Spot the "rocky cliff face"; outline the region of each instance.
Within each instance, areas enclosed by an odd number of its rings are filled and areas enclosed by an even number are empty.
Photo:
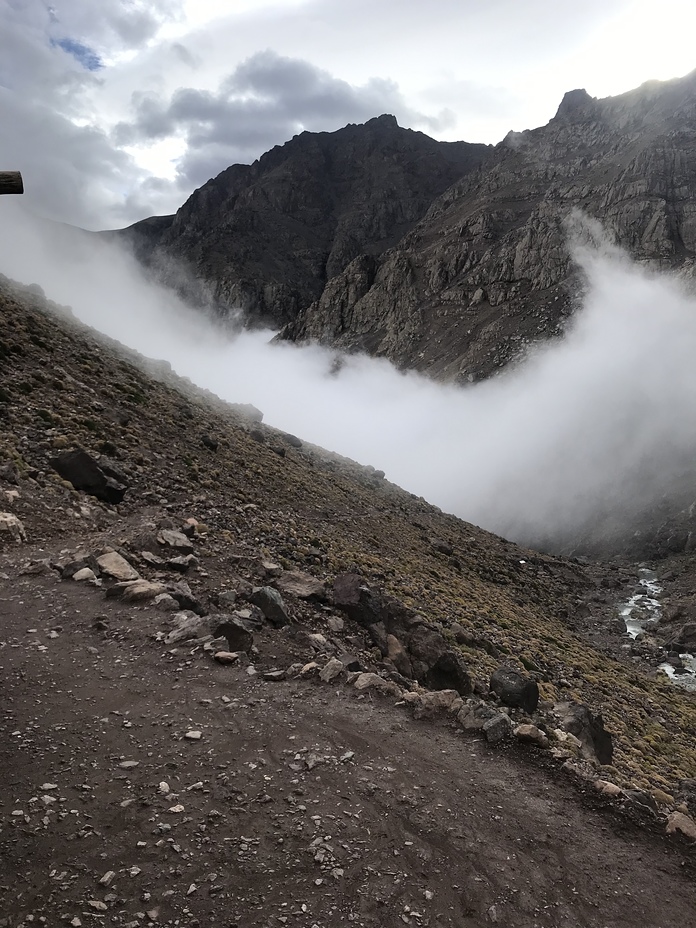
[[[303,133],[250,165],[234,165],[196,191],[174,217],[153,217],[117,234],[131,241],[139,257],[184,294],[224,312],[241,309],[248,324],[262,322],[282,329],[281,337],[297,341],[313,340],[349,351],[362,350],[444,379],[466,382],[488,376],[524,352],[529,343],[558,334],[572,311],[579,284],[568,252],[566,220],[577,209],[596,219],[637,259],[692,272],[696,246],[696,72],[680,80],[650,83],[623,95],[598,101],[582,90],[567,92],[555,117],[543,128],[508,135],[497,147],[439,142],[399,126],[386,115],[333,133]]]
[[[252,165],[234,165],[196,191],[173,217],[152,217],[118,234],[130,240],[140,258],[186,294],[213,304],[219,310],[243,309],[249,322],[263,322],[277,327],[287,324],[322,295],[328,282],[356,259],[368,263],[398,242],[426,212],[433,200],[460,178],[480,165],[491,148],[483,145],[438,142],[421,133],[400,128],[392,116],[383,115],[363,125],[350,125],[334,133],[303,133],[269,152]]]
[[[321,296],[284,331],[284,338],[311,340],[388,357],[401,366],[425,370],[437,376],[466,381],[488,375],[522,352],[529,341],[557,334],[571,310],[577,285],[567,248],[565,222],[575,208],[597,219],[638,259],[690,271],[696,250],[696,73],[674,82],[652,82],[621,96],[597,101],[581,89],[568,93],[550,124],[534,131],[511,133],[498,145],[481,170],[464,176],[436,200],[422,220],[378,260],[358,255],[343,272],[329,281]]]

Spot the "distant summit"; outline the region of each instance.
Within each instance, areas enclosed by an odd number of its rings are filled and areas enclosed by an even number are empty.
[[[281,326],[294,321],[300,312],[321,296],[328,282],[359,257],[374,260],[395,244],[422,218],[433,201],[457,180],[479,166],[493,148],[477,144],[438,142],[424,134],[399,127],[394,115],[383,114],[361,125],[350,125],[333,133],[304,132],[268,152],[252,165],[233,165],[197,190],[173,217],[152,217],[116,234],[131,241],[139,258],[192,298],[214,304],[220,311],[243,308],[250,322]],[[191,277],[196,281],[195,293],[191,291]]]

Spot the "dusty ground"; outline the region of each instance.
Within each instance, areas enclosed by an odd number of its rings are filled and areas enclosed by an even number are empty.
[[[488,925],[596,928],[689,926],[696,918],[693,855],[685,844],[670,842],[645,824],[636,824],[548,768],[431,722],[416,722],[392,702],[309,681],[268,682],[242,668],[219,667],[193,647],[174,656],[151,638],[164,619],[150,607],[126,607],[101,599],[96,592],[46,576],[33,576],[0,585],[2,688],[0,830],[0,909],[4,925],[57,924],[267,926]],[[267,667],[284,654],[281,631],[259,642]],[[184,738],[191,729],[202,732],[199,742]]]

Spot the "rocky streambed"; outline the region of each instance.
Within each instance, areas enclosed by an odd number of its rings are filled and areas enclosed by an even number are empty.
[[[648,568],[640,568],[638,587],[631,597],[621,606],[619,613],[625,625],[627,635],[636,643],[651,643],[652,637],[659,629],[663,614],[662,596],[665,591],[655,572]],[[656,653],[663,652],[667,658],[659,663],[659,669],[677,686],[696,692],[696,655],[679,647],[678,643],[655,641]],[[625,647],[635,647],[632,643]]]

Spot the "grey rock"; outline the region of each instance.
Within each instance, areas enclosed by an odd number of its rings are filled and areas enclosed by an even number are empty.
[[[483,723],[482,729],[485,734],[487,742],[491,744],[497,744],[512,737],[513,729],[512,723],[509,717],[504,713],[498,713]]]
[[[276,627],[281,627],[290,624],[290,619],[281,596],[278,591],[270,587],[260,587],[254,589],[249,599],[251,603],[257,606],[261,611],[270,624]]]

